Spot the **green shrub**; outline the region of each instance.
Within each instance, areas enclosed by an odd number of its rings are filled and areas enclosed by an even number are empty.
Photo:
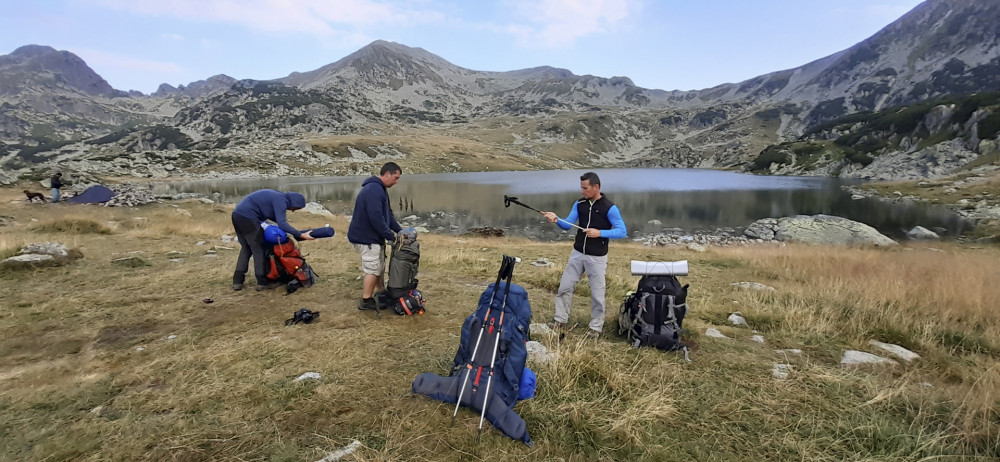
[[[871,164],[874,160],[868,153],[856,150],[857,149],[847,148],[845,151],[845,156],[850,162],[860,164],[864,166]]]
[[[134,129],[130,128],[119,130],[95,139],[87,141],[84,143],[93,145],[100,144],[105,144],[117,142],[129,134],[135,131]]]
[[[977,128],[979,139],[994,139],[1000,131],[1000,111],[995,111],[984,119],[978,122]]]
[[[797,155],[808,155],[816,153],[822,151],[824,147],[820,144],[808,143],[793,146],[792,151]]]
[[[757,171],[770,169],[771,164],[786,165],[791,161],[790,154],[778,146],[772,145],[763,150],[754,160],[752,170]]]

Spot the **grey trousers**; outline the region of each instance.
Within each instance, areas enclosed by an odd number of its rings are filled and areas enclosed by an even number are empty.
[[[582,274],[586,272],[591,288],[591,294],[592,310],[589,328],[598,332],[602,332],[605,319],[605,300],[607,256],[598,256],[586,255],[574,249],[570,256],[562,276],[555,300],[555,311],[554,320],[563,323],[568,322],[575,286],[581,278]]]

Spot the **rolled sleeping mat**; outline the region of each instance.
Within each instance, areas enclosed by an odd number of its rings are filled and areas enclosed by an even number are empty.
[[[650,262],[631,260],[631,274],[635,276],[650,275],[665,275],[684,276],[688,275],[688,260],[674,261],[666,261]]]
[[[324,227],[314,228],[310,230],[301,231],[304,232],[311,231],[310,235],[314,238],[323,238],[334,237],[335,233],[334,229],[328,225]]]

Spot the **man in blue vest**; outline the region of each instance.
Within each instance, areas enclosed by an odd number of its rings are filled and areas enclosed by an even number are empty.
[[[580,177],[582,198],[577,201],[566,219],[562,219],[552,212],[541,212],[547,219],[565,230],[569,230],[576,222],[582,229],[577,230],[574,246],[563,274],[555,301],[555,314],[550,326],[555,330],[563,330],[568,323],[575,285],[580,280],[583,273],[587,274],[591,288],[592,311],[588,334],[589,338],[597,339],[602,334],[605,317],[605,299],[607,256],[609,239],[619,239],[627,236],[627,229],[617,206],[613,203],[600,191],[601,185],[598,175],[593,172],[588,172]]]
[[[254,272],[256,280],[256,290],[260,291],[274,288],[284,285],[279,281],[268,282],[266,276],[269,270],[265,253],[262,223],[267,220],[273,221],[284,231],[291,235],[297,240],[312,240],[311,231],[301,232],[287,222],[286,211],[294,211],[304,208],[306,204],[304,195],[293,192],[282,192],[270,189],[264,189],[253,192],[242,199],[236,206],[232,215],[232,222],[241,248],[233,278],[233,290],[238,291],[243,289],[251,255],[254,262]]]
[[[378,309],[378,302],[374,297],[375,293],[385,290],[383,279],[385,264],[385,255],[386,241],[393,242],[402,228],[396,220],[390,207],[387,189],[397,184],[401,175],[401,168],[395,162],[387,162],[382,166],[379,176],[373,175],[363,181],[362,188],[357,197],[348,232],[348,239],[360,254],[362,263],[363,279],[363,296],[359,306],[359,310]]]

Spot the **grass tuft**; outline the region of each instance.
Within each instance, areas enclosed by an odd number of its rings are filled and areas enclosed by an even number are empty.
[[[85,234],[90,233],[107,235],[112,233],[111,229],[107,226],[91,219],[83,218],[65,218],[38,224],[32,227],[32,231],[43,232],[53,232],[62,233]]]

